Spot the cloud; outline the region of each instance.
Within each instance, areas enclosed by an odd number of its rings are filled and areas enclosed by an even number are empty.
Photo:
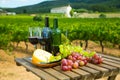
[[[17,7],[22,6],[35,4],[46,0],[0,0],[0,7]]]
[[[5,3],[16,2],[21,2],[32,1],[30,0],[0,0],[1,3]]]
[[[2,4],[7,2],[5,1],[7,0],[0,0],[0,4],[1,2]]]

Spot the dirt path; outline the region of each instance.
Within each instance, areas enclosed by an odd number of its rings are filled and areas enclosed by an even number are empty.
[[[39,78],[31,72],[27,72],[25,68],[21,66],[16,66],[15,61],[14,63],[14,58],[17,57],[24,57],[32,55],[32,51],[34,51],[34,49],[32,45],[30,43],[29,46],[30,46],[28,51],[25,50],[25,46],[23,42],[21,44],[20,42],[19,48],[18,48],[11,52],[5,52],[4,50],[0,50],[0,80],[40,80],[40,78]],[[95,49],[98,50],[100,49],[98,47],[100,46],[93,44],[95,43],[90,42],[92,43],[88,46],[92,46],[88,48],[92,49],[91,50]],[[118,56],[120,54],[120,50],[118,50],[114,49],[113,51],[112,49],[113,52],[116,51],[115,54],[116,52]],[[118,75],[116,80],[120,80],[120,75]],[[105,80],[108,78],[103,78],[101,79],[97,79],[100,80]],[[112,52],[110,51],[109,50],[111,49],[107,50],[105,51]]]
[[[29,54],[20,53],[15,51],[14,52],[13,51],[14,55],[9,55],[5,52],[2,50],[0,50],[0,80],[40,80],[38,77],[30,72],[27,72],[25,68],[21,66],[16,66],[15,62],[14,61],[14,56],[19,57],[23,57],[31,55]]]

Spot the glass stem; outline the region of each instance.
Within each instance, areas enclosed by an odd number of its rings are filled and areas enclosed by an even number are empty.
[[[35,43],[34,48],[37,49],[37,45]]]
[[[41,49],[45,50],[45,46],[43,45],[41,45]]]

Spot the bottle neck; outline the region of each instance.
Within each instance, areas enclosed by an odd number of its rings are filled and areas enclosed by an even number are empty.
[[[53,25],[54,29],[57,29],[58,27],[58,19],[55,18],[54,21]]]
[[[46,17],[45,20],[45,27],[49,27],[49,17]]]

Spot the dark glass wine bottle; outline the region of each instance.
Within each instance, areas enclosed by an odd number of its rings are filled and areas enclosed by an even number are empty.
[[[50,28],[49,27],[49,17],[46,17],[45,20],[45,26],[42,31],[42,36],[45,43],[44,46],[45,46],[45,50],[49,52],[51,52],[51,45],[52,39],[51,32],[52,32]]]
[[[59,51],[59,46],[61,43],[61,32],[59,28],[58,30],[58,19],[56,17],[53,22],[53,26],[52,35],[52,51],[54,55],[58,55],[57,54]]]

